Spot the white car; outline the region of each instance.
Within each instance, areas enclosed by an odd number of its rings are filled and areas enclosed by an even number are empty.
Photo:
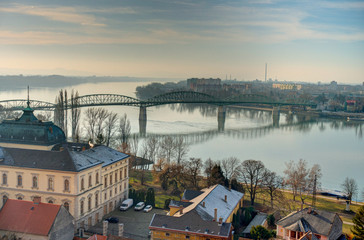
[[[138,202],[134,208],[134,210],[138,211],[143,209],[145,207],[145,203],[143,202],[139,202],[139,204]]]
[[[151,205],[147,205],[144,209],[143,211],[146,212],[150,212],[151,211],[153,207]]]

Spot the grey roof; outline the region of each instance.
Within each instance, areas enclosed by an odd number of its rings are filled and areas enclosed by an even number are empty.
[[[39,120],[35,117],[31,108],[28,107],[23,110],[23,115],[19,119],[11,120],[4,120],[0,125],[0,142],[12,143],[19,144],[24,144],[39,145],[48,146],[53,145],[58,143],[62,143],[66,141],[65,135],[61,128],[55,125],[51,122],[44,122]]]
[[[191,202],[187,202],[181,201],[171,200],[169,206],[171,206],[178,207],[183,206],[184,208],[192,204]]]
[[[0,166],[2,165],[32,168],[54,170],[78,172],[97,165],[102,164],[102,166],[106,166],[111,163],[127,158],[129,156],[125,154],[104,146],[99,146],[83,151],[72,151],[67,147],[60,151],[30,150],[32,149],[4,148],[0,147]]]
[[[291,230],[304,232],[311,231],[318,234],[328,236],[330,233],[334,220],[336,216],[338,217],[336,213],[329,212],[320,210],[316,210],[313,212],[309,213],[307,208],[303,209],[303,210],[292,213],[278,221],[276,224]]]
[[[205,220],[212,221],[214,218],[214,209],[217,208],[217,219],[222,218],[224,222],[226,221],[244,195],[243,193],[234,190],[230,190],[222,185],[216,185],[210,192],[195,208],[199,215]],[[225,194],[227,196],[227,200],[225,203]],[[203,202],[205,202],[205,207],[203,207]]]
[[[252,220],[249,224],[245,229],[243,232],[243,234],[251,233],[250,232],[252,227],[254,226],[263,225],[265,223],[267,216],[267,214],[263,213],[258,213]]]
[[[176,217],[156,214],[154,214],[149,227],[151,228],[155,227],[156,228],[163,228],[171,230],[185,231],[187,235],[189,233],[195,233],[208,234],[214,236],[222,236],[226,237],[230,235],[231,223],[223,223],[219,227],[218,222],[206,221],[201,219],[196,211],[191,211],[186,214],[180,217]]]
[[[200,195],[204,192],[200,191],[192,190],[185,190],[182,197],[182,200],[191,200]]]

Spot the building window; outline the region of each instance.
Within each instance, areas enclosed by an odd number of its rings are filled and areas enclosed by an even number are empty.
[[[69,181],[70,180],[66,179],[64,181],[64,191],[69,191]]]
[[[190,239],[190,236],[186,235],[185,237],[186,239]]]
[[[84,190],[84,179],[82,177],[81,182],[81,191]]]
[[[49,177],[48,180],[48,190],[54,190],[54,181],[52,177]]]
[[[92,176],[90,174],[89,178],[89,182],[88,186],[91,187],[92,187]]]
[[[53,200],[50,200],[47,202],[53,204],[54,203]]]
[[[107,176],[106,175],[104,179],[105,189],[107,186]]]
[[[122,180],[122,171],[121,169],[119,173],[120,181]]]
[[[107,199],[107,195],[105,191],[104,196],[104,200],[106,200]]]
[[[84,202],[85,201],[81,200],[80,205],[80,212],[82,216],[84,213]]]
[[[33,176],[33,180],[32,178],[33,182],[32,180],[33,186],[33,188],[38,188],[38,180],[37,176]]]
[[[5,204],[8,199],[8,198],[5,194],[3,197],[3,206]]]
[[[165,233],[166,236],[170,236],[170,234],[169,233]]]
[[[22,200],[22,197],[19,197],[16,199],[21,200]]]
[[[69,211],[69,204],[70,203],[66,202],[64,204],[65,209],[68,211]]]
[[[95,207],[98,207],[98,193],[96,193],[95,196]]]
[[[115,182],[117,182],[117,171],[115,171]]]
[[[97,171],[96,176],[96,184],[99,184],[99,173]]]
[[[91,197],[92,196],[88,197],[88,211],[91,211]]]
[[[110,185],[112,185],[112,174],[110,174]]]
[[[2,184],[6,185],[7,183],[7,174],[3,173],[2,178]]]
[[[116,186],[114,191],[116,196],[117,192],[117,187]]]
[[[112,196],[112,190],[110,188],[110,199]]]
[[[18,175],[17,180],[17,186],[22,186],[22,176],[20,175]]]
[[[125,178],[129,177],[127,175],[127,167],[125,167],[124,170],[124,178]]]

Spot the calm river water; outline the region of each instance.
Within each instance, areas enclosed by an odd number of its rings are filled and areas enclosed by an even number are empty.
[[[232,156],[237,157],[241,160],[254,159],[263,161],[267,168],[282,175],[285,168],[285,162],[292,160],[306,159],[310,166],[316,163],[321,164],[323,175],[321,180],[323,188],[341,190],[340,186],[346,177],[355,178],[358,184],[360,191],[364,191],[364,123],[356,123],[327,119],[308,119],[303,116],[289,116],[281,113],[280,124],[278,128],[272,126],[271,112],[231,108],[227,109],[227,113],[224,132],[217,131],[217,118],[216,107],[196,107],[176,105],[163,105],[165,106],[147,108],[147,135],[160,135],[185,136],[191,144],[189,149],[188,156],[197,158],[219,160]],[[103,93],[112,93],[135,97],[135,87],[148,84],[147,82],[114,82],[111,83],[83,84],[65,87],[70,94],[72,89],[78,90],[80,95]],[[139,107],[112,106],[107,109],[122,114],[127,113],[130,120],[133,133],[138,133],[139,129],[138,119],[139,115]],[[30,99],[53,102],[60,89],[50,88],[31,88]],[[26,99],[26,91],[25,87],[19,90],[0,90],[0,100],[19,99]]]

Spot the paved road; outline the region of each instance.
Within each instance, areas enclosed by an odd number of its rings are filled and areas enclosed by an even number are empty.
[[[105,218],[112,217],[110,216],[119,218],[119,223],[124,223],[124,236],[130,238],[137,240],[147,239],[149,231],[148,227],[152,218],[155,213],[160,214],[167,214],[164,210],[157,209],[153,209],[150,213],[145,213],[142,211],[135,211],[131,208],[124,212],[117,210],[114,211],[105,216]],[[118,235],[118,224],[113,223],[109,223],[108,234]],[[90,229],[92,232],[96,232],[102,235],[102,221],[94,226]]]

